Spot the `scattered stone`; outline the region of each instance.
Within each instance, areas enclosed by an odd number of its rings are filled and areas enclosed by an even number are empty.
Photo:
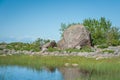
[[[41,52],[43,53],[47,51],[49,49],[45,48],[42,48]]]
[[[79,65],[75,63],[71,65],[74,67],[77,67]]]
[[[81,46],[76,46],[75,48],[77,49],[81,49]]]
[[[120,56],[120,46],[110,46],[110,47],[103,49],[98,48],[96,47],[94,51],[95,52],[74,52],[64,51],[66,50],[60,51],[49,52],[48,53],[47,48],[43,48],[43,51],[37,52],[22,50],[24,51],[17,50],[19,51],[13,50],[15,49],[9,50],[11,49],[6,49],[0,50],[0,56],[14,55],[15,53],[15,55],[18,54],[33,55],[37,55],[50,56],[48,55],[53,56],[81,56],[89,58],[96,58],[94,59],[99,60],[105,58],[117,57]],[[105,50],[110,50],[114,51],[114,53],[104,52],[103,51]]]
[[[96,60],[104,59],[104,57],[100,57],[102,56],[98,57],[97,56]]]
[[[63,65],[67,67],[71,65],[69,63],[65,63],[65,64]]]

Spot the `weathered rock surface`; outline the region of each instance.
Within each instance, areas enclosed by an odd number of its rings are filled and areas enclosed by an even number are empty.
[[[63,35],[63,39],[60,40],[57,45],[60,49],[77,48],[75,47],[79,48],[77,47],[81,48],[82,46],[86,46],[87,45],[91,46],[91,41],[90,32],[87,30],[86,29],[83,25],[74,25],[70,27],[64,31]]]
[[[51,47],[52,48],[57,46],[55,41],[54,40],[52,41],[47,43],[42,46],[42,48],[47,48]]]
[[[57,47],[57,45],[55,41],[54,40],[52,41],[47,43],[42,46],[42,48],[41,52],[43,53],[47,51],[49,47],[50,48],[51,47],[52,48]]]

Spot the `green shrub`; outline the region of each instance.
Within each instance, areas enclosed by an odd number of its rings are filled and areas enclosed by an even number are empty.
[[[100,49],[108,48],[108,45],[104,44],[102,45],[97,46],[97,48],[102,48]]]
[[[115,52],[112,50],[104,50],[101,52],[106,53],[104,52],[113,53]]]
[[[72,48],[64,50],[69,53],[74,52],[81,52],[81,50],[79,49],[70,49]]]
[[[87,46],[83,46],[85,47],[82,47],[81,52],[92,52],[94,51],[90,48],[92,47]]]
[[[67,49],[64,51],[71,52],[93,52],[91,48],[89,46],[85,46],[80,49]]]
[[[58,52],[62,51],[57,49],[58,48],[53,48],[52,47],[48,48],[48,50],[49,52],[60,51]]]
[[[118,40],[111,40],[111,44],[112,46],[116,46],[120,45],[120,41]]]
[[[0,48],[0,50],[3,50],[3,48]]]

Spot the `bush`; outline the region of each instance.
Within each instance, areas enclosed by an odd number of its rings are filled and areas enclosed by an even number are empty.
[[[0,48],[0,50],[3,50],[3,48]]]
[[[53,48],[52,47],[48,48],[48,51],[51,52],[57,51],[61,52],[61,50],[56,49],[58,48]]]
[[[82,47],[81,52],[92,52],[94,51],[90,48],[92,47],[87,46],[83,46],[85,47]]]
[[[89,46],[85,46],[80,49],[67,49],[64,51],[71,52],[93,52],[93,51]]]
[[[79,49],[70,49],[72,48],[64,50],[69,53],[74,52],[81,52],[81,50]]]
[[[108,45],[106,44],[101,45],[97,46],[97,48],[102,48],[100,49],[108,48]]]
[[[104,50],[101,52],[106,53],[104,52],[113,53],[115,52],[112,50]]]
[[[116,46],[120,45],[120,41],[118,40],[111,40],[111,44],[109,45]]]

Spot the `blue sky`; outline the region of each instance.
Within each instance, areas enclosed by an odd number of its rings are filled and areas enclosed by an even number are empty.
[[[17,41],[30,42],[35,40],[35,39],[39,37],[45,39],[49,39],[58,41],[59,39],[60,41],[60,33],[59,28],[60,30],[61,23],[67,23],[65,24],[72,23],[78,23],[78,22],[82,23],[82,21],[86,18],[95,18],[97,19],[101,17],[105,17],[110,20],[113,24],[114,25],[120,27],[120,0],[0,0],[0,42],[4,42],[2,41],[9,42]]]

